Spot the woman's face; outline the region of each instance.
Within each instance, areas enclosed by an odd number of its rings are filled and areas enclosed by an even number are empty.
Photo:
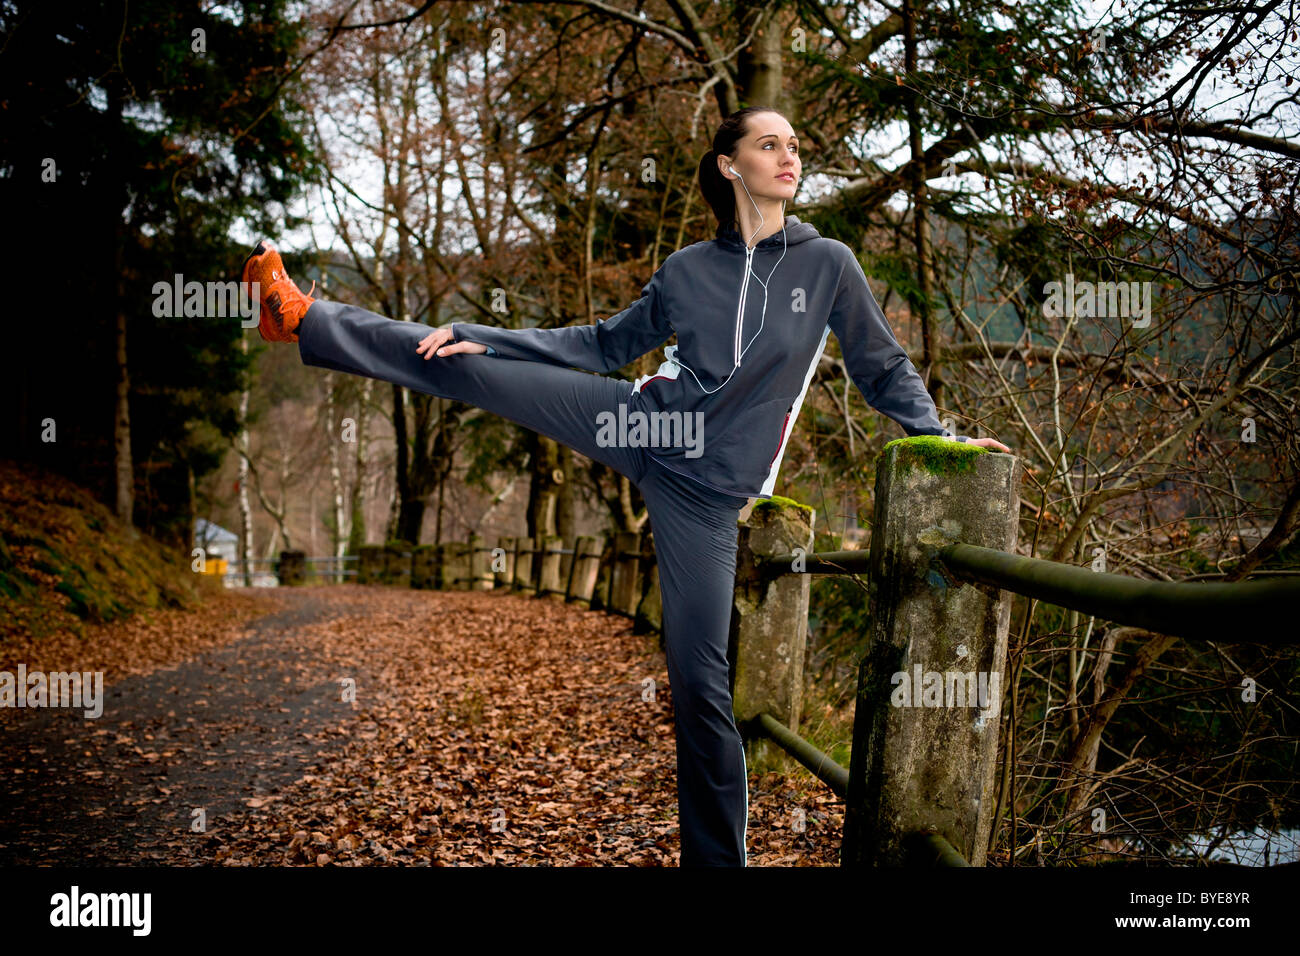
[[[719,167],[724,176],[737,183],[739,196],[742,200],[747,196],[757,199],[761,197],[779,201],[792,199],[797,189],[801,172],[801,162],[798,151],[798,141],[790,124],[779,114],[771,112],[753,114],[747,118],[747,133],[737,142],[734,157],[719,157]],[[737,171],[742,175],[744,188],[740,188],[741,181],[734,176]]]

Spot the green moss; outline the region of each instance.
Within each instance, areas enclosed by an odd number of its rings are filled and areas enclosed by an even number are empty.
[[[16,575],[0,574],[0,594],[15,600],[25,600],[32,594],[33,590],[31,583]]]
[[[172,547],[128,531],[124,525],[89,493],[61,477],[29,466],[0,460],[0,642],[14,635],[38,638],[61,629],[84,635],[86,625],[119,620],[141,609],[162,606],[183,606],[202,601],[186,562],[176,560]]]
[[[978,455],[987,453],[987,449],[964,442],[959,442],[938,436],[913,436],[888,442],[882,451],[882,457],[892,447],[898,447],[897,464],[900,469],[920,467],[935,475],[947,476],[974,471],[974,460]]]
[[[810,506],[786,497],[778,496],[773,496],[769,499],[760,500],[754,505],[753,513],[759,513],[765,511],[789,508],[801,508],[811,513],[815,510]]]
[[[65,580],[55,586],[56,591],[66,595],[71,601],[70,610],[79,617],[86,618],[91,615],[91,606],[85,595],[73,585]]]

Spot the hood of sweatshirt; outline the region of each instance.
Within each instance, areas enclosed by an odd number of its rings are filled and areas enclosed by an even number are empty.
[[[811,223],[801,222],[796,215],[786,215],[784,222],[784,239],[780,230],[756,244],[756,248],[761,249],[782,247],[783,241],[787,245],[793,245],[819,237],[819,233]],[[725,247],[733,247],[740,251],[744,251],[745,245],[739,232],[733,223],[717,228],[715,241]]]

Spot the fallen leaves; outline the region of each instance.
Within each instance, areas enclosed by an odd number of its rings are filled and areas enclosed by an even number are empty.
[[[23,744],[0,755],[0,774],[19,790],[11,823],[0,822],[0,862],[88,862],[98,855],[119,864],[157,861],[172,865],[414,865],[673,866],[678,852],[672,700],[663,658],[652,637],[633,635],[626,619],[508,593],[438,592],[342,585],[234,593],[232,604],[165,624],[194,634],[191,659],[177,659],[175,637],[155,647],[121,647],[121,641],[150,641],[153,631],[117,625],[103,652],[140,670],[118,665],[115,696],[100,720],[62,720],[45,730],[24,726]],[[837,865],[843,806],[830,792],[801,771],[793,775],[750,774],[749,865]],[[661,690],[648,702],[641,694],[647,676]],[[205,830],[192,830],[196,809],[202,809]],[[29,837],[36,832],[58,836],[44,844]],[[341,693],[353,681],[355,701]]]

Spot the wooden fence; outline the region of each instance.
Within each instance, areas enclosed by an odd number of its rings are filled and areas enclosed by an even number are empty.
[[[1194,639],[1245,640],[1231,625],[1244,614],[1276,621],[1300,599],[1300,583],[1292,579],[1220,584],[1151,582],[1015,555],[1019,518],[1019,459],[942,439],[919,437],[890,442],[878,462],[871,550],[810,553],[813,509],[782,497],[760,501],[741,525],[733,608],[733,707],[750,767],[804,765],[846,802],[841,865],[982,866],[1004,796],[995,785],[1012,594],[1021,594],[1121,623]],[[641,633],[662,626],[652,534],[620,533],[611,537],[579,536],[566,546],[558,537],[497,539],[414,546],[404,542],[362,547],[356,557],[356,582],[451,590],[508,590],[628,616]],[[813,573],[866,574],[872,613],[870,650],[860,662],[850,766],[842,767],[796,734],[801,718],[810,585]],[[283,585],[303,584],[314,564],[300,552],[282,552],[278,570]]]

